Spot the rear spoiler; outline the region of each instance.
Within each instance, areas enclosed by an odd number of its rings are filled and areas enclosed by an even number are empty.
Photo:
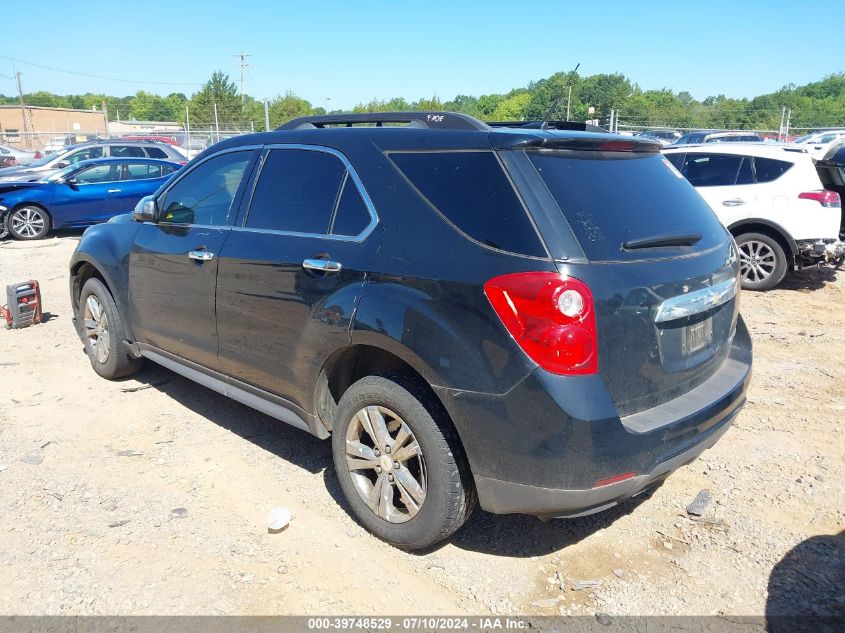
[[[568,135],[551,133],[541,136],[490,133],[491,143],[497,149],[551,149],[577,151],[623,152],[655,154],[660,152],[662,145],[656,141],[634,139],[617,135],[585,133],[581,135]]]
[[[492,122],[487,123],[490,127],[497,128],[505,127],[511,128],[578,131],[602,133],[608,133],[607,129],[586,122],[554,120],[546,121],[534,120],[536,121],[514,121]]]

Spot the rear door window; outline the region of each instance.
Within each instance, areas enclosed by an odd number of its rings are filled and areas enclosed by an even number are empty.
[[[691,153],[687,155],[681,172],[694,187],[722,186],[729,186],[734,185],[743,157],[739,155],[727,154],[715,154]]]
[[[151,158],[158,159],[167,159],[168,157],[167,153],[160,148],[156,147],[147,147],[146,150],[147,155]]]
[[[661,155],[603,152],[538,151],[526,153],[556,201],[564,217],[589,260],[608,261],[674,256],[715,247],[727,239],[725,231],[709,207],[690,184],[671,170]],[[622,248],[623,243],[643,237],[700,234],[701,238],[693,247],[670,247],[628,251]]]
[[[792,167],[792,163],[786,161],[782,161],[774,159],[756,157],[754,158],[756,172],[757,182],[761,183],[770,182],[776,180]]]
[[[345,165],[334,155],[321,151],[290,149],[274,149],[267,154],[253,193],[246,222],[246,227],[309,234],[327,235],[346,172]]]
[[[487,246],[505,251],[537,257],[548,256],[531,221],[493,152],[489,151],[471,151],[467,152],[391,152],[390,158],[424,198],[452,224],[469,237]]]
[[[173,172],[172,168],[166,165],[155,165],[147,163],[137,163],[129,161],[126,165],[126,170],[124,174],[124,180],[138,180],[159,178]]]
[[[115,145],[110,147],[110,157],[136,157],[141,158],[145,157],[144,151],[141,147],[133,146],[119,146]]]

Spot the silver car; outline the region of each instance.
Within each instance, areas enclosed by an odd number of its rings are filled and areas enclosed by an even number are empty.
[[[26,166],[38,159],[42,157],[41,152],[4,145],[0,145],[0,165],[5,166],[16,166],[14,165]]]

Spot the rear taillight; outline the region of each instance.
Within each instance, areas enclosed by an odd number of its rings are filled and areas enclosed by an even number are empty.
[[[43,157],[42,153],[39,151],[35,151],[34,158],[35,159],[39,159]]]
[[[827,190],[815,190],[801,193],[797,196],[801,199],[805,199],[817,201],[824,207],[841,207],[841,202],[839,194],[835,192]]]
[[[545,370],[558,374],[579,375],[596,373],[598,369],[597,358],[597,337],[593,299],[589,287],[578,279],[548,272],[527,272],[504,275],[491,279],[484,286],[485,293],[496,313],[508,331],[525,353]]]

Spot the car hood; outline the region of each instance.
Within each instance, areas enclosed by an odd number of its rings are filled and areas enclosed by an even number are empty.
[[[39,170],[30,168],[12,167],[0,169],[0,185],[10,181],[19,182],[24,182],[38,180],[56,172],[58,170],[43,169]]]
[[[0,181],[0,194],[39,186],[43,186],[45,183],[34,181]]]

